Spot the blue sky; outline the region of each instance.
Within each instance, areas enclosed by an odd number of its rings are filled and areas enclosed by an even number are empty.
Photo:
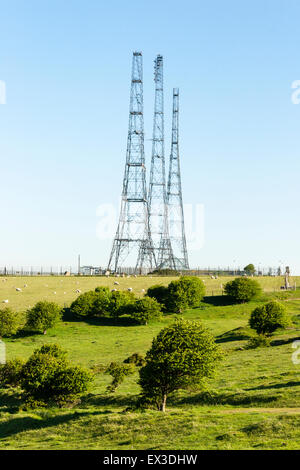
[[[133,50],[142,50],[144,59],[145,122],[147,162],[150,156],[153,106],[153,61],[158,52],[165,57],[166,156],[169,152],[172,87],[180,87],[180,146],[184,203],[194,205],[203,204],[205,209],[205,242],[201,248],[189,250],[191,266],[243,266],[249,262],[265,266],[290,265],[293,273],[300,274],[299,169],[300,106],[292,103],[292,82],[300,78],[300,57],[299,2],[293,0],[209,1],[144,1],[13,0],[1,3],[0,54],[0,79],[6,82],[7,104],[0,105],[1,211],[1,248],[0,265],[75,265],[78,252],[83,264],[106,265],[112,241],[97,238],[97,208],[102,204],[118,204],[122,185],[126,147],[131,58]]]

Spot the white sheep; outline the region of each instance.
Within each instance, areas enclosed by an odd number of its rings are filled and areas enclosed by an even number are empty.
[[[2,301],[4,302],[2,303],[9,303],[9,300],[7,299]]]
[[[133,290],[132,286],[131,288],[130,286],[127,290],[130,292]]]
[[[28,287],[28,285],[26,284],[24,284],[24,288]]]
[[[16,288],[16,291],[21,292],[22,292],[22,289],[20,288]]]
[[[114,284],[115,285],[119,285],[119,282],[115,281]]]
[[[112,289],[111,292],[113,292],[117,291],[117,289]]]
[[[141,292],[144,293],[145,291],[145,289],[141,289]]]
[[[56,294],[56,291],[54,291],[53,294]]]
[[[78,289],[77,288],[76,293],[81,293],[81,291],[82,290]]]

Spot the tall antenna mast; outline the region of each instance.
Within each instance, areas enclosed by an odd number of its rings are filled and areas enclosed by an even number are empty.
[[[179,88],[173,88],[173,106],[172,129],[172,135],[170,159],[168,184],[167,191],[167,197],[169,213],[169,225],[170,237],[174,258],[176,269],[189,269],[188,257],[186,243],[182,196],[181,179],[179,150]]]
[[[156,268],[168,268],[175,269],[175,267],[169,235],[168,222],[168,211],[166,190],[165,171],[164,140],[164,103],[163,80],[163,56],[157,55],[154,64],[155,98],[153,127],[152,154],[150,176],[148,201],[149,205],[149,222],[156,263]]]
[[[144,148],[144,129],[143,106],[143,65],[141,52],[134,52],[132,62],[131,92],[130,97],[129,123],[127,145],[126,161],[119,221],[107,269],[116,272],[120,271],[125,267],[124,262],[127,262],[129,266],[135,263],[135,271],[141,273],[143,267],[147,267],[152,268],[154,260],[149,227],[148,208],[146,184],[146,174]]]

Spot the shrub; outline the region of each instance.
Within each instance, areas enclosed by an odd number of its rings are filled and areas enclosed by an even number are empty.
[[[225,293],[232,298],[234,302],[241,303],[247,302],[257,297],[261,294],[262,290],[260,285],[257,281],[250,279],[241,277],[229,282],[225,284]]]
[[[71,314],[75,316],[76,317],[92,317],[94,314],[94,303],[98,295],[98,293],[94,291],[88,291],[78,296],[77,299],[72,302],[70,309]]]
[[[8,361],[4,364],[0,365],[0,387],[9,386],[15,387],[19,385],[20,383],[20,375],[24,362],[22,359],[17,358],[12,360]]]
[[[244,270],[245,274],[250,275],[254,275],[255,271],[255,266],[252,264],[248,264],[248,265],[244,267]]]
[[[91,307],[90,316],[93,317],[108,317],[110,314],[110,309],[111,293],[108,288],[100,287],[98,287],[99,290],[95,291],[96,292],[96,296]]]
[[[125,291],[116,291],[111,293],[111,295],[109,307],[109,313],[111,317],[116,318],[120,317],[122,315],[129,313],[130,309],[130,305],[131,306],[135,303],[136,299],[136,298],[133,292]]]
[[[98,292],[102,293],[106,293],[108,296],[110,293],[110,291],[108,287],[104,286],[99,286],[95,288],[95,292],[100,293]]]
[[[150,275],[167,276],[179,276],[180,273],[176,270],[169,268],[158,268],[148,274]]]
[[[39,401],[49,402],[64,403],[67,401],[73,400],[80,394],[86,391],[92,380],[92,374],[87,370],[79,366],[74,366],[70,365],[66,358],[66,353],[58,345],[45,346],[35,351],[22,368],[20,383],[26,394],[27,398]]]
[[[159,410],[165,411],[167,396],[172,392],[179,389],[184,389],[194,386],[200,387],[203,383],[203,378],[212,376],[218,362],[221,358],[221,354],[218,347],[215,342],[213,337],[201,324],[189,321],[185,321],[181,319],[176,321],[172,325],[161,330],[157,337],[153,340],[152,345],[146,356],[146,365],[140,369],[140,378],[139,382],[142,388],[142,399],[146,401],[155,403]]]
[[[279,328],[286,328],[289,324],[289,320],[286,314],[286,310],[284,306],[280,303],[276,301],[271,301],[267,303],[254,309],[250,316],[249,323],[250,327],[256,331],[260,335],[270,335]]]
[[[26,327],[33,330],[46,333],[47,329],[55,326],[62,316],[62,310],[60,306],[55,303],[51,302],[44,301],[40,301],[31,309],[27,311],[27,318]]]
[[[203,281],[196,277],[183,276],[178,279],[180,280],[173,281],[169,284],[168,289],[168,311],[181,312],[187,308],[191,308],[199,306],[203,297],[205,293],[205,287]]]
[[[161,307],[163,311],[168,311],[168,307],[169,303],[168,302],[169,296],[169,292],[168,287],[161,285],[156,285],[149,287],[146,294],[147,296],[156,299],[161,305]]]
[[[10,308],[6,307],[6,308],[0,310],[0,337],[9,337],[15,335],[18,331],[23,325],[21,314],[17,312],[12,311]]]
[[[129,364],[133,364],[138,367],[145,365],[145,358],[141,355],[138,353],[133,353],[133,354],[124,360],[123,362]]]
[[[152,298],[146,296],[141,299],[137,300],[130,308],[130,315],[137,323],[146,325],[150,320],[161,317],[161,307],[159,303],[153,298]]]
[[[112,362],[105,370],[105,374],[108,374],[112,376],[112,380],[111,384],[107,386],[107,391],[112,393],[115,392],[116,388],[123,382],[126,376],[131,375],[134,373],[135,369],[134,364],[121,364],[116,362]]]
[[[250,339],[247,344],[247,349],[254,349],[260,347],[269,347],[270,345],[270,339],[267,337],[263,335],[258,335],[251,338]]]

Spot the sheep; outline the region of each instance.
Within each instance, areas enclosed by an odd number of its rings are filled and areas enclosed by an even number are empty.
[[[9,300],[7,299],[2,301],[4,302],[2,303],[9,303]]]
[[[144,293],[145,291],[145,289],[141,289],[141,292]]]
[[[53,294],[56,294],[56,291],[54,291]]]
[[[76,289],[76,293],[81,293],[81,290],[80,289]]]
[[[112,289],[111,292],[113,292],[117,291],[117,289]]]
[[[119,282],[115,281],[114,284],[115,285],[119,285]]]
[[[28,285],[26,284],[24,284],[24,288],[28,287]]]
[[[22,289],[20,288],[16,288],[17,293],[18,292],[22,292]]]
[[[130,292],[133,290],[132,286],[131,288],[130,286],[127,290]]]

